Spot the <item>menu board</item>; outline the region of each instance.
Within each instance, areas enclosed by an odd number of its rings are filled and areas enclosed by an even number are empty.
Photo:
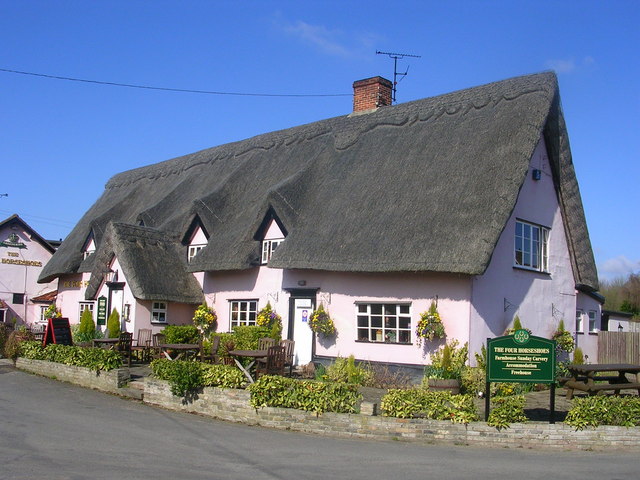
[[[50,343],[69,345],[73,345],[71,330],[68,318],[58,317],[60,318],[49,318],[47,324],[43,341],[43,347]]]

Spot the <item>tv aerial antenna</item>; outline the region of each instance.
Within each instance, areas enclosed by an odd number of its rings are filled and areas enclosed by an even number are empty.
[[[409,65],[404,73],[397,71],[397,65],[398,59],[402,59],[406,57],[417,58],[421,58],[421,56],[417,55],[402,53],[396,53],[388,52],[376,51],[376,54],[381,55],[387,55],[394,60],[394,74],[392,90],[393,93],[392,98],[393,103],[396,103],[396,91],[398,82],[397,78],[401,77],[400,82],[408,73]]]

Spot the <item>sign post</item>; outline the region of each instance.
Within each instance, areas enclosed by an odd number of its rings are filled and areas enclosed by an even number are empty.
[[[490,404],[490,382],[538,383],[542,384],[546,383],[551,385],[550,409],[550,423],[555,423],[555,380],[556,360],[555,356],[556,342],[542,337],[532,336],[527,330],[519,329],[512,335],[504,336],[491,339],[487,339],[487,359],[486,382],[485,411],[485,420],[488,419]]]
[[[106,325],[107,311],[107,299],[104,295],[98,298],[97,311],[97,320],[96,322],[98,326]]]

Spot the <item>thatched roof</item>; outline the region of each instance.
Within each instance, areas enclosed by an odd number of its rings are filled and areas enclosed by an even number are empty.
[[[99,247],[93,255],[95,268],[92,273],[85,295],[87,299],[95,298],[114,255],[118,260],[131,291],[136,298],[143,300],[161,300],[194,304],[203,303],[204,296],[199,284],[193,275],[186,271],[183,259],[184,253],[179,251],[176,240],[166,233],[153,229],[119,223],[109,223]]]
[[[267,212],[272,208],[289,234],[269,263],[269,267],[364,272],[433,271],[476,275],[484,272],[528,173],[529,161],[541,135],[545,135],[566,229],[576,282],[597,289],[597,276],[559,100],[557,80],[553,72],[520,77],[436,97],[378,109],[373,113],[343,116],[247,139],[116,175],[108,182],[104,193],[88,211],[43,270],[41,281],[79,270],[82,245],[91,231],[99,246],[108,222],[139,223],[181,239],[197,215],[210,236],[208,245],[187,268],[191,271],[245,270],[259,264],[259,243],[255,237]],[[139,262],[141,268],[154,269],[152,257],[149,266]]]

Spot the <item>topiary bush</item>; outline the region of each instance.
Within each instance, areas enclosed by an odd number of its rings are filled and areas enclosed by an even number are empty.
[[[77,331],[73,337],[74,343],[85,342],[89,342],[95,338],[96,330],[96,326],[94,321],[92,312],[88,309],[85,309],[82,313],[79,326]]]
[[[108,338],[118,338],[120,335],[120,316],[117,310],[113,309],[112,313],[109,316],[107,322]]]

